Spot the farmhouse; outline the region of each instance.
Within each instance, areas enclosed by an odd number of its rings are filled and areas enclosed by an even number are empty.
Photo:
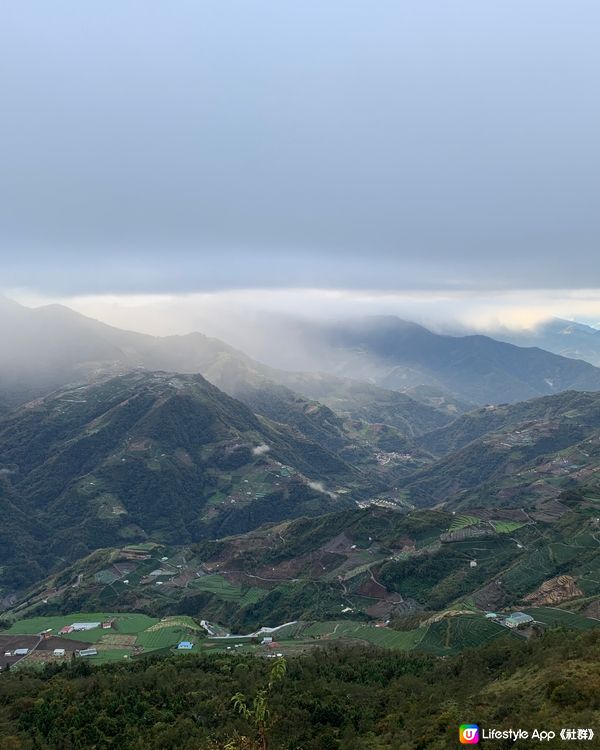
[[[114,627],[115,627],[115,620],[116,619],[112,618],[103,622],[102,623],[102,629],[110,629]]]
[[[525,626],[534,622],[534,618],[522,612],[516,612],[510,615],[504,622],[505,625],[510,628],[519,628]]]
[[[56,657],[64,657],[65,655],[65,649],[63,648],[57,648],[53,650],[53,656]]]
[[[272,643],[273,642],[273,638],[269,636],[267,636],[263,638],[261,642],[262,645],[267,645]]]
[[[194,644],[192,642],[186,641],[181,641],[177,646],[178,651],[179,650],[190,650],[192,649]]]

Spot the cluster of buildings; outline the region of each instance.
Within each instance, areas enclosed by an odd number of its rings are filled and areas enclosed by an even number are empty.
[[[486,613],[486,619],[495,621],[502,625],[511,629],[517,629],[530,626],[535,622],[533,617],[523,612],[518,611],[506,616],[497,614],[493,612]]]

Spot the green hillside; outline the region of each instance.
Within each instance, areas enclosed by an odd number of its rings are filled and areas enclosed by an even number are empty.
[[[564,490],[585,487],[588,493],[594,493],[598,486],[597,471],[600,467],[600,394],[568,392],[559,395],[508,406],[490,407],[461,416],[449,425],[420,438],[421,446],[441,455],[438,461],[420,469],[407,478],[404,487],[413,503],[427,505],[450,501],[456,508],[522,506],[534,497],[541,501],[552,501]]]
[[[136,373],[97,384],[66,389],[32,403],[0,420],[0,506],[10,520],[0,552],[0,585],[12,591],[43,576],[58,564],[76,560],[93,549],[147,540],[178,544],[248,530],[266,522],[307,514],[311,515],[352,504],[349,496],[330,491],[342,486],[355,497],[365,497],[382,485],[374,458],[371,466],[357,466],[301,434],[298,429],[257,417],[244,405],[226,395],[199,376]],[[323,433],[331,427],[333,444],[339,437],[334,417],[320,426]]]
[[[187,545],[132,545],[97,551],[28,590],[3,617],[14,618],[79,610],[143,611],[155,617],[183,614],[220,623],[233,632],[245,632],[290,621],[358,621],[366,625],[386,621],[404,631],[415,627],[433,615],[447,610],[480,612],[569,604],[581,608],[600,598],[600,526],[595,503],[575,494],[561,497],[563,511],[559,517],[533,521],[534,509],[514,511],[474,510],[468,517],[441,510],[398,511],[374,506],[317,517],[286,521],[216,541],[207,540]]]

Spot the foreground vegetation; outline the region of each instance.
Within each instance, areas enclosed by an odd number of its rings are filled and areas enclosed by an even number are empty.
[[[598,726],[600,717],[600,679],[596,668],[600,658],[600,633],[594,631],[575,633],[557,629],[529,642],[505,637],[443,660],[427,654],[405,654],[371,648],[331,646],[324,651],[287,660],[287,670],[268,659],[226,654],[153,657],[131,662],[95,667],[82,661],[49,666],[40,672],[9,672],[0,678],[0,750],[104,750],[210,750],[263,748],[262,737],[270,750],[342,750],[436,750],[456,746],[457,726],[468,721],[495,728],[512,727],[558,729],[562,726]],[[521,741],[519,748],[538,747],[528,741]]]

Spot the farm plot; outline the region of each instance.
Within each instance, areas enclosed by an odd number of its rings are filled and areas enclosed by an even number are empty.
[[[266,590],[255,588],[242,589],[242,587],[233,585],[222,576],[218,574],[210,574],[194,580],[190,584],[194,589],[210,593],[225,601],[232,601],[237,602],[242,606],[259,601],[268,593]]]
[[[131,658],[131,651],[124,649],[114,649],[108,650],[99,650],[96,656],[89,657],[85,657],[86,660],[96,665],[104,664],[117,661],[120,661],[126,658]]]
[[[449,528],[450,532],[456,531],[465,528],[477,525],[481,522],[479,518],[471,515],[462,514],[455,516]]]
[[[364,626],[356,629],[354,637],[366,641],[374,645],[384,648],[398,649],[408,651],[412,650],[417,647],[425,632],[424,628],[419,628],[407,631],[398,631],[387,628],[381,628],[370,626]]]
[[[536,621],[549,626],[557,625],[583,630],[594,629],[600,627],[600,621],[585,617],[581,615],[556,608],[541,607],[524,609],[523,611],[533,617]]]
[[[436,655],[443,655],[456,652],[465,648],[474,647],[500,636],[511,634],[508,630],[497,623],[489,621],[480,616],[472,616],[467,615],[446,618],[437,622],[432,623],[427,627],[427,631],[419,643],[419,649],[428,651]]]
[[[101,637],[95,646],[100,650],[129,649],[135,645],[136,641],[136,635],[122,635],[115,632],[108,632],[101,636]]]
[[[195,621],[192,617],[185,615],[176,615],[163,618],[158,622],[148,628],[147,631],[150,632],[170,627],[178,627],[201,632],[205,630],[198,624]]]
[[[316,638],[325,640],[334,639],[342,639],[361,640],[385,648],[396,648],[409,651],[415,647],[425,632],[422,628],[409,631],[396,631],[389,628],[381,628],[355,621],[330,621],[319,623],[313,623],[302,632],[301,638]]]
[[[173,647],[183,640],[187,640],[189,636],[189,630],[185,628],[176,626],[171,626],[162,628],[157,630],[153,629],[146,630],[138,634],[135,644],[143,648],[145,652],[149,651],[163,649]]]
[[[113,614],[104,612],[96,612],[92,613],[79,613],[68,615],[63,615],[43,617],[37,617],[20,620],[16,622],[8,629],[7,633],[12,634],[36,634],[47,629],[58,630],[63,627],[67,626],[74,622],[101,622],[112,617],[117,617]]]
[[[581,549],[575,546],[561,542],[557,542],[549,545],[550,552],[552,557],[558,565],[570,562],[575,559],[581,553]]]
[[[525,525],[523,522],[512,521],[502,520],[491,520],[490,522],[497,533],[502,534],[512,533]]]
[[[536,588],[545,580],[552,577],[556,569],[556,565],[550,558],[549,552],[548,548],[540,548],[527,555],[523,558],[513,567],[503,574],[502,579],[503,585],[512,593],[518,596],[522,596]]]

